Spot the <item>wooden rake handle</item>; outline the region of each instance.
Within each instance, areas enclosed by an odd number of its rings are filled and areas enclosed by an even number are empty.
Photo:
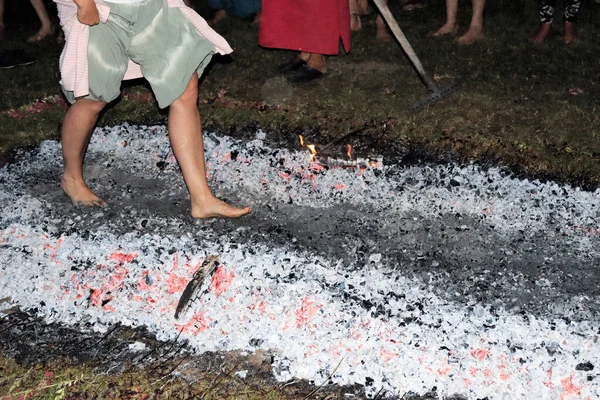
[[[400,28],[396,20],[383,0],[373,0],[392,32],[413,65],[419,76],[429,91],[436,91],[437,87],[432,79],[426,73],[423,66],[406,37]]]

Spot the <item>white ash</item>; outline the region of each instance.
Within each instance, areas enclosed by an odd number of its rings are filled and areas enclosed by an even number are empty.
[[[346,265],[341,261],[317,256],[309,251],[292,251],[285,246],[231,243],[227,237],[212,235],[210,226],[201,234],[150,234],[136,229],[137,220],[128,232],[115,231],[108,222],[91,233],[63,232],[53,204],[31,194],[32,176],[60,169],[59,145],[45,141],[36,153],[0,170],[0,291],[23,309],[35,309],[50,322],[88,326],[103,332],[116,322],[133,327],[144,326],[160,338],[187,340],[196,351],[269,350],[278,353],[272,369],[279,379],[303,378],[319,384],[328,379],[340,384],[364,384],[371,396],[383,388],[388,394],[425,393],[435,386],[442,396],[458,393],[471,398],[527,399],[531,398],[600,398],[600,385],[596,370],[600,364],[599,323],[597,315],[587,320],[546,319],[497,307],[452,303],[434,294],[431,282],[403,276],[379,252],[368,256],[368,265]],[[567,236],[581,256],[598,259],[598,191],[591,193],[553,183],[528,182],[505,176],[499,169],[482,170],[475,166],[411,167],[393,174],[369,169],[359,173],[342,169],[316,170],[306,152],[266,148],[261,138],[248,143],[212,135],[206,142],[208,170],[213,188],[228,187],[258,211],[270,204],[291,202],[310,208],[334,207],[344,204],[365,204],[388,211],[391,218],[415,212],[432,217],[451,211],[473,216],[503,234],[521,230]],[[165,196],[185,190],[162,127],[121,126],[96,130],[88,158],[101,160],[102,169],[118,165],[141,179],[166,181]],[[173,317],[178,298],[197,265],[209,254],[219,254],[223,265],[208,294],[196,303],[194,315],[184,326]],[[565,306],[565,315],[583,299],[575,298]],[[99,211],[89,218],[103,219],[105,211]]]
[[[137,341],[128,345],[129,350],[139,352],[146,350],[146,344],[142,342]]]
[[[544,183],[513,178],[496,168],[482,170],[476,165],[461,167],[452,164],[433,167],[410,167],[387,177],[385,165],[383,176],[378,176],[376,169],[370,168],[361,173],[343,168],[323,170],[308,161],[310,157],[307,150],[292,151],[266,148],[262,139],[241,143],[230,138],[209,135],[205,139],[208,174],[215,185],[227,185],[244,194],[244,200],[259,204],[274,201],[287,202],[314,207],[330,207],[343,203],[368,204],[394,215],[415,211],[423,215],[436,216],[447,211],[480,218],[500,231],[523,230],[533,233],[542,230],[550,236],[563,235],[596,238],[600,217],[600,189],[590,192],[552,182]],[[111,164],[126,165],[131,173],[146,179],[158,177],[172,182],[173,190],[184,187],[173,153],[169,149],[165,126],[137,127],[126,124],[110,128],[97,129],[88,151],[88,158],[100,157],[103,168],[109,168]],[[39,161],[33,164],[28,158],[8,170],[18,169],[19,174],[5,173],[4,181],[16,190],[24,184],[17,181],[18,176],[37,170],[60,166],[59,146],[57,142],[43,142],[34,158]],[[237,152],[235,159],[230,155]]]

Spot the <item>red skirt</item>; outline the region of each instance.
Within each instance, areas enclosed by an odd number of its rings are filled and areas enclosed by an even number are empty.
[[[346,52],[350,51],[350,17],[348,0],[263,0],[260,20],[259,43],[263,47],[285,49],[319,54],[334,55],[338,53],[340,39],[342,39],[343,45]]]

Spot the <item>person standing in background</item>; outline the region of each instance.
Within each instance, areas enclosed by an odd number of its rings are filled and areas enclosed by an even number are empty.
[[[472,16],[469,28],[466,32],[457,39],[457,43],[461,45],[469,45],[484,39],[483,26],[483,16],[485,4],[485,0],[472,0]],[[445,24],[432,34],[433,37],[437,37],[445,35],[457,35],[459,28],[457,21],[458,0],[446,0],[446,7],[447,19]]]
[[[556,0],[539,0],[539,13],[540,25],[535,33],[531,38],[533,43],[541,43],[550,35],[552,23],[554,18],[554,14],[556,7]],[[565,23],[564,30],[564,42],[568,44],[578,40],[577,27],[577,19],[581,5],[581,0],[565,0],[564,19]]]
[[[289,80],[293,83],[299,83],[308,82],[321,77],[327,72],[326,55],[337,55],[341,38],[346,53],[350,51],[351,44],[350,33],[350,16],[348,0],[263,0],[259,34],[259,44],[264,47],[297,51],[298,55],[279,67],[280,73],[289,74]]]

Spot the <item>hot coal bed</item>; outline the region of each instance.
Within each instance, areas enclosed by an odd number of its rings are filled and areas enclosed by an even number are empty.
[[[269,148],[261,131],[250,141],[207,133],[205,144],[209,179],[216,195],[238,205],[253,205],[253,214],[238,220],[195,221],[188,217],[187,191],[169,147],[165,126],[119,126],[97,129],[88,151],[86,176],[93,189],[109,203],[104,208],[73,207],[56,184],[61,170],[60,144],[50,140],[0,170],[0,287],[5,309],[35,310],[46,322],[106,332],[116,326],[142,327],[162,340],[185,341],[195,353],[223,351],[272,352],[272,371],[277,380],[304,379],[319,384],[327,380],[340,385],[363,385],[367,397],[383,393],[389,397],[430,392],[434,386],[440,399],[456,394],[471,399],[600,399],[599,245],[600,191],[590,192],[556,183],[522,180],[495,168],[483,169],[475,165],[402,166],[381,161],[322,166],[304,149]],[[203,293],[179,319],[173,315],[181,295],[197,268],[213,255],[220,260]]]

